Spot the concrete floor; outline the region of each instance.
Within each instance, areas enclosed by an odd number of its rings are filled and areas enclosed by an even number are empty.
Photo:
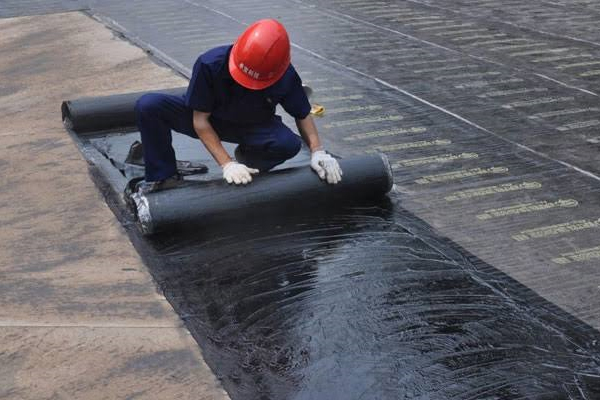
[[[204,362],[200,350],[162,295],[157,290],[126,234],[90,179],[86,163],[60,121],[60,102],[68,98],[184,85],[186,81],[169,70],[152,62],[143,51],[117,38],[107,29],[84,14],[76,12],[43,16],[0,19],[0,139],[1,190],[0,195],[0,292],[0,397],[4,399],[121,399],[128,398],[185,399],[222,399],[229,398]]]

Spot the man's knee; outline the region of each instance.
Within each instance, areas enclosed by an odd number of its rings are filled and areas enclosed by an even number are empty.
[[[279,135],[278,139],[274,147],[276,152],[283,157],[287,159],[294,157],[300,151],[302,144],[300,137],[292,132],[293,131],[289,131],[284,134]]]
[[[137,115],[141,117],[158,115],[164,107],[165,103],[165,99],[164,95],[157,93],[148,93],[141,96],[136,102],[135,107],[135,111]]]

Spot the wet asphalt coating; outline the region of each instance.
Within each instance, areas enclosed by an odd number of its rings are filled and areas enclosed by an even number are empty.
[[[600,397],[600,368],[597,348],[599,313],[597,261],[600,255],[596,231],[599,226],[597,132],[598,50],[587,22],[577,19],[583,4],[562,14],[571,21],[569,33],[582,35],[578,41],[556,32],[545,3],[525,4],[515,27],[509,13],[493,12],[494,18],[471,16],[478,10],[494,9],[493,2],[448,10],[448,1],[375,2],[357,1],[237,1],[228,3],[165,0],[148,2],[91,2],[92,8],[100,17],[113,18],[139,45],[151,44],[159,56],[185,72],[200,51],[232,40],[246,23],[263,16],[277,16],[288,26],[295,44],[294,61],[305,81],[316,89],[313,101],[324,104],[329,113],[318,122],[328,148],[341,155],[379,150],[387,153],[395,168],[397,189],[386,204],[340,211],[334,215],[310,214],[283,216],[176,233],[135,241],[158,284],[199,343],[209,363],[233,399],[328,399],[592,399]],[[534,30],[538,14],[544,29]]]
[[[567,399],[600,394],[600,361],[597,357],[598,332],[434,232],[431,227],[403,208],[401,196],[393,194],[381,201],[337,210],[300,210],[292,205],[273,204],[269,210],[219,224],[186,227],[145,238],[140,236],[126,210],[117,210],[158,285],[200,345],[209,364],[233,399],[394,399],[398,398],[457,399]],[[108,157],[115,169],[121,167],[130,143],[138,138],[138,133],[114,134],[89,139],[89,144]],[[212,172],[192,179],[219,179],[214,163],[198,143],[180,134],[173,137],[178,154],[207,164]],[[294,163],[306,166],[307,158],[302,153]],[[109,197],[110,187],[103,187]]]
[[[155,279],[201,346],[207,361],[233,399],[549,399],[594,398],[600,394],[600,367],[596,347],[597,333],[554,307],[531,307],[532,292],[492,268],[473,258],[431,232],[431,228],[400,208],[396,201],[367,208],[350,209],[327,215],[312,214],[258,221],[244,220],[218,230],[186,232],[152,238],[148,243],[151,248],[145,255]]]

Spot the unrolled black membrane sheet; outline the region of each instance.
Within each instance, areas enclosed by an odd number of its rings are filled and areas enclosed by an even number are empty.
[[[230,224],[154,236],[145,243],[143,255],[159,285],[201,346],[205,357],[233,399],[357,400],[361,399],[504,400],[529,399],[543,400],[592,399],[600,397],[600,366],[597,356],[597,333],[551,305],[491,267],[461,251],[400,207],[400,203],[387,201],[372,207],[318,211],[311,214],[239,219]]]
[[[359,206],[332,203],[327,207],[315,207],[309,212],[297,213],[295,208],[306,200],[304,193],[282,199],[269,190],[274,206],[289,212],[271,212],[269,205],[259,216],[241,212],[219,224],[210,224],[201,219],[192,224],[192,229],[170,230],[147,238],[131,228],[132,238],[160,288],[202,348],[205,359],[233,399],[334,399],[505,400],[528,399],[600,399],[600,360],[598,356],[598,332],[438,234],[434,229],[403,208],[403,198],[393,193],[379,201]],[[113,175],[118,175],[127,151],[137,133],[80,135],[83,145],[95,148],[107,162],[95,164],[99,169],[114,168]],[[177,155],[197,150],[202,163],[208,157],[199,143],[194,147],[189,137],[173,135]],[[257,190],[264,183],[269,185],[286,176],[286,162],[281,171],[252,183]],[[159,196],[174,209],[191,206],[172,197],[180,188]],[[118,212],[125,227],[132,227],[132,216]],[[226,197],[237,188],[228,186],[222,201],[245,201]],[[353,174],[343,159],[344,179]],[[322,190],[328,189],[327,184],[316,180]],[[305,172],[311,172],[303,158]],[[89,131],[103,130],[90,126]]]

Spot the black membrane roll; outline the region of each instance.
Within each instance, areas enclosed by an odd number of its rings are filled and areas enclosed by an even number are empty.
[[[265,217],[274,216],[280,213],[293,213],[302,210],[321,209],[327,207],[342,207],[361,201],[380,198],[391,190],[393,178],[389,162],[383,153],[345,158],[338,161],[344,173],[341,183],[331,185],[321,180],[309,166],[286,169],[255,176],[253,182],[244,186],[229,185],[223,179],[207,182],[189,182],[181,187],[142,195],[136,193],[132,197],[136,203],[138,219],[143,232],[147,234],[163,231],[179,226],[196,227],[202,229],[203,225],[230,218]]]
[[[118,129],[134,127],[136,125],[134,108],[137,99],[148,92],[131,93],[98,97],[90,97],[64,101],[61,106],[62,119],[65,125],[77,133],[85,133],[107,131]],[[153,93],[161,93],[178,96],[184,95],[187,89],[186,87],[175,88],[153,91]]]

